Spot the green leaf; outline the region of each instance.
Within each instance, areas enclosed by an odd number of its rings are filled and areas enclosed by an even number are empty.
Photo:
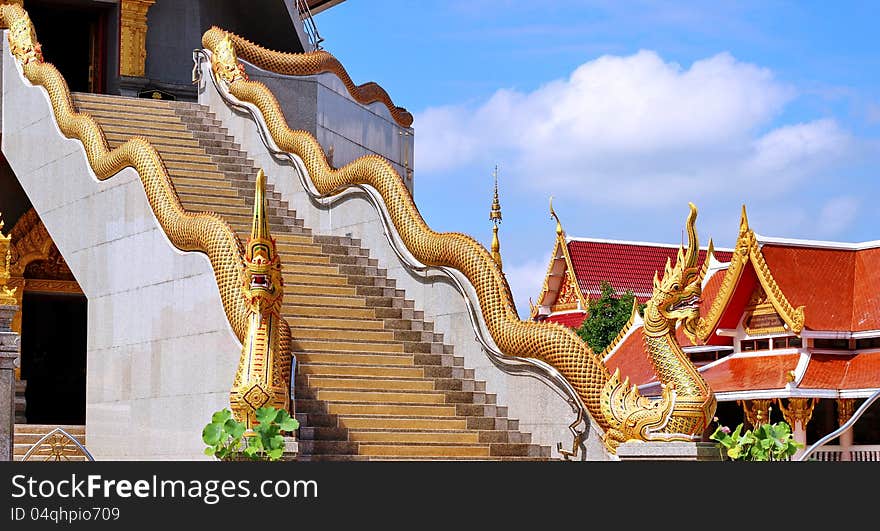
[[[276,448],[278,449],[273,449],[268,452],[267,454],[271,461],[272,460],[278,460],[283,454],[283,448]]]
[[[235,440],[239,439],[243,435],[246,430],[246,424],[239,422],[234,419],[230,418],[225,423],[224,428],[227,433]]]
[[[216,451],[214,447],[206,447],[204,451],[205,455],[212,456],[214,456],[216,452]]]
[[[288,414],[288,418],[282,422],[281,421],[280,428],[282,431],[293,432],[299,428],[299,422],[297,419],[289,417]]]
[[[279,449],[279,448],[283,450],[284,446],[284,440],[283,436],[279,435],[275,435],[270,438],[268,442],[267,449],[272,450]]]
[[[225,409],[215,412],[212,416],[212,422],[222,424],[227,420],[232,417],[232,413],[227,408],[223,408]]]
[[[255,412],[255,416],[257,420],[261,424],[268,424],[274,421],[277,414],[277,410],[272,407],[264,407],[258,408]]]
[[[223,424],[221,423],[212,422],[204,427],[202,434],[203,441],[207,444],[212,446],[216,445],[220,442],[223,435]]]

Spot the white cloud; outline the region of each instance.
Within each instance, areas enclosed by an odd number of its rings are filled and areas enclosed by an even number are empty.
[[[860,200],[852,196],[840,196],[829,200],[821,209],[817,222],[817,229],[820,235],[824,237],[830,237],[837,236],[850,226],[856,218],[860,204]]]
[[[630,56],[604,56],[579,66],[567,79],[553,81],[529,93],[502,88],[481,105],[433,107],[417,116],[416,168],[423,177],[475,164],[490,165],[495,161],[505,160],[505,178],[545,194],[579,194],[578,199],[641,206],[680,203],[682,189],[688,189],[689,199],[720,197],[732,191],[759,185],[762,195],[783,194],[846,154],[852,138],[832,120],[821,120],[765,130],[795,96],[795,90],[775,79],[770,70],[739,61],[725,53],[695,62],[688,68],[662,60],[654,51],[642,51]]]

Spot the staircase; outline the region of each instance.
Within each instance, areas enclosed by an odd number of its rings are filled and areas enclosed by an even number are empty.
[[[86,447],[85,426],[79,425],[57,425],[23,424],[16,423],[14,427],[14,440],[13,461],[21,461],[30,448],[45,435],[56,428],[60,428],[78,440],[80,444]],[[64,444],[64,455],[67,460],[76,461],[85,461],[86,459],[72,443]],[[41,450],[31,456],[30,461],[39,461],[46,460],[46,453],[49,449],[47,445],[52,443],[52,437],[41,446]]]
[[[518,420],[508,418],[506,407],[496,404],[495,396],[485,392],[485,382],[478,381],[442,337],[387,276],[355,238],[313,234],[270,186],[267,190],[270,223],[282,259],[285,288],[283,314],[291,326],[297,363],[294,379],[295,411],[301,426],[298,433],[300,460],[549,460],[550,448],[531,443],[531,435],[518,430]],[[76,93],[72,96],[79,111],[91,114],[104,130],[111,149],[135,135],[145,136],[160,152],[184,206],[188,210],[213,211],[225,218],[243,241],[250,235],[256,168],[205,106],[189,103]]]

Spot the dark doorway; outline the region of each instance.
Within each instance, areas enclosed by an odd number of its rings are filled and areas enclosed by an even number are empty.
[[[60,424],[85,425],[86,373],[87,299],[80,295],[25,293],[22,301],[21,378],[27,382],[26,395],[26,416],[28,424]]]
[[[30,1],[25,6],[32,21],[46,61],[55,65],[67,82],[70,92],[104,93],[106,89],[105,82],[106,46],[105,42],[106,10],[59,3]]]

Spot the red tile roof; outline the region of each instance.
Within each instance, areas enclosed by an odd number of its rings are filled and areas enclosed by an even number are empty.
[[[554,314],[546,318],[545,321],[550,322],[554,322],[576,329],[580,328],[587,316],[587,312],[571,312],[567,313]]]
[[[606,362],[606,366],[611,374],[619,367],[620,371],[621,381],[628,376],[631,384],[640,385],[656,380],[653,365],[647,356],[644,340],[643,328],[640,326],[617,346]]]
[[[852,327],[853,331],[880,329],[880,248],[857,251],[854,263],[853,312]]]
[[[769,353],[764,355],[730,356],[711,366],[701,371],[703,377],[715,393],[780,389],[786,387],[788,373],[796,368],[800,354],[784,354],[778,355]]]
[[[805,306],[806,327],[813,330],[850,331],[880,330],[880,248],[857,250],[797,246],[775,243],[765,243],[761,250],[775,280],[793,306]]]
[[[596,297],[600,292],[601,281],[608,281],[619,294],[631,289],[640,302],[646,302],[652,294],[654,272],[663,273],[667,258],[674,262],[678,252],[678,246],[659,244],[571,239],[567,244],[577,280],[583,293],[590,297]],[[732,253],[727,250],[716,250],[715,255],[719,262],[729,262]],[[702,249],[699,255],[700,264],[705,259],[706,251]]]
[[[806,389],[821,389],[844,390],[871,389],[880,387],[880,351],[871,351],[854,354],[819,354],[813,353],[806,371],[798,387]]]

